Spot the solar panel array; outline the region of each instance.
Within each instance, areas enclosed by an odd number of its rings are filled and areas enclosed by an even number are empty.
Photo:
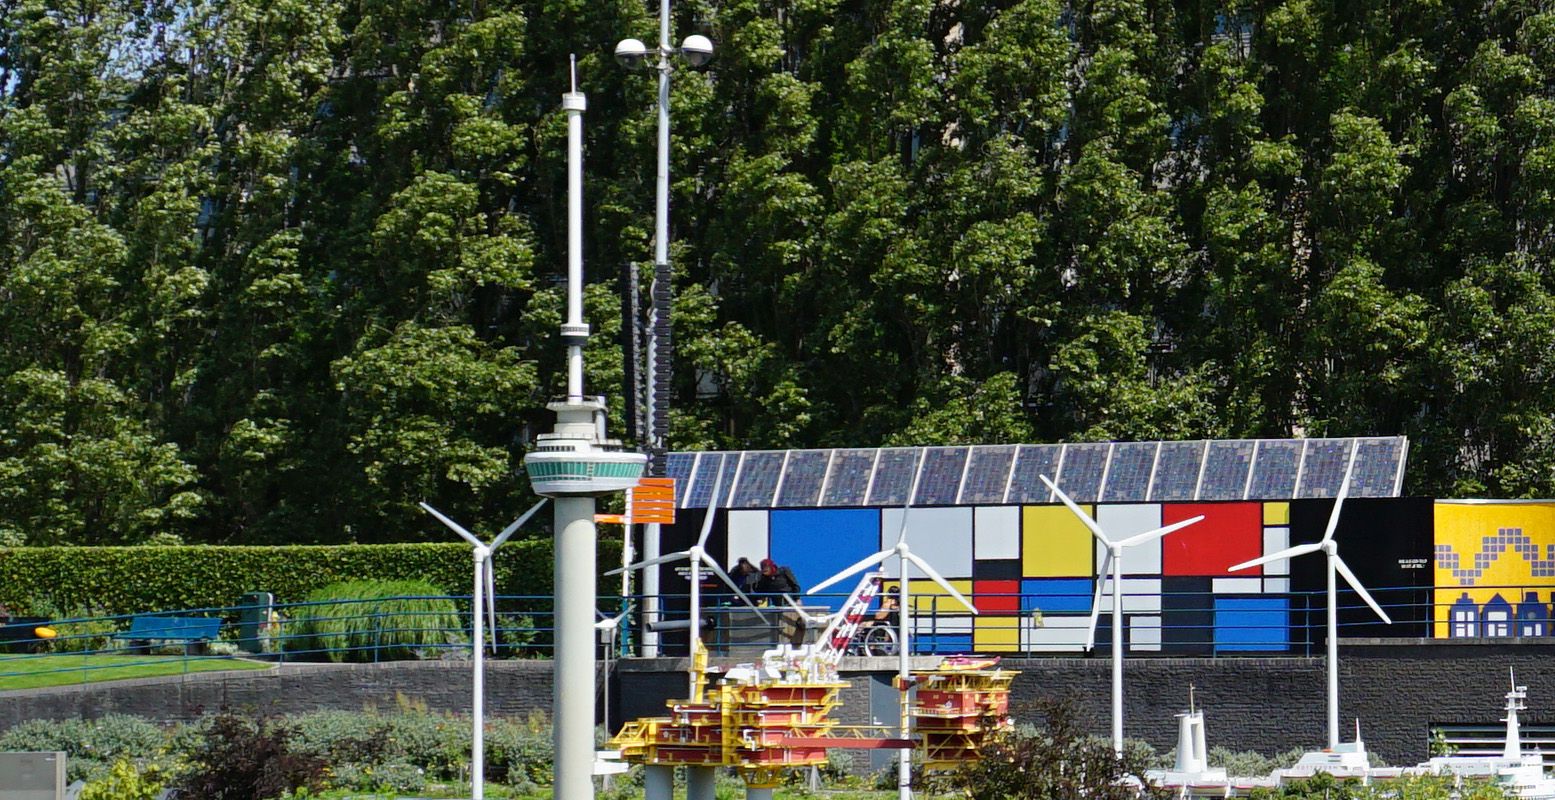
[[[909,503],[928,506],[1048,503],[1057,501],[1039,476],[1047,475],[1076,501],[1116,503],[1212,500],[1280,500],[1335,497],[1347,468],[1353,466],[1349,494],[1355,497],[1394,497],[1400,494],[1407,449],[1406,437],[1367,437],[1363,438],[1099,443],[670,453],[667,474],[677,479],[677,503],[682,507],[706,507],[718,482],[720,504],[737,508],[899,506]]]

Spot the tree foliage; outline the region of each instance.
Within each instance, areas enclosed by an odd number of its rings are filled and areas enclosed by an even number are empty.
[[[675,72],[671,237],[677,296],[671,446],[756,448],[986,441],[1407,434],[1412,440],[1409,492],[1544,497],[1555,491],[1555,303],[1548,266],[1555,252],[1555,15],[1535,3],[1134,0],[699,0],[674,5],[676,31],[709,34],[719,49],[710,70]],[[565,122],[558,106],[572,52],[588,99],[589,388],[611,396],[620,421],[619,265],[652,261],[654,83],[611,63],[614,40],[657,37],[644,4],[507,0],[439,6],[284,0],[13,0],[0,11],[0,543],[139,543],[161,533],[201,542],[375,542],[440,536],[413,506],[425,498],[468,522],[497,527],[528,498],[520,455],[563,381],[560,278],[565,268]]]

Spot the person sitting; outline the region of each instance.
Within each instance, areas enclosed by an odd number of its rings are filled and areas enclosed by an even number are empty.
[[[760,571],[760,576],[755,585],[755,591],[760,594],[777,595],[797,595],[801,590],[799,583],[789,567],[777,565],[771,558],[761,560]]]
[[[896,586],[884,591],[880,597],[880,606],[872,617],[864,622],[865,627],[880,626],[895,628],[899,625],[900,602],[900,589]]]

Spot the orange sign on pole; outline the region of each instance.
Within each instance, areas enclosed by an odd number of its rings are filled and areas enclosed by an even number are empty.
[[[632,488],[628,504],[631,523],[636,524],[673,524],[675,520],[675,482],[673,478],[644,477],[640,479],[638,485]]]

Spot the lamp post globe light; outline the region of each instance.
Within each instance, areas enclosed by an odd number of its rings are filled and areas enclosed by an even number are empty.
[[[673,57],[677,55],[693,68],[705,66],[713,57],[714,45],[705,35],[687,35],[678,48],[671,46],[669,0],[660,0],[659,43],[656,54],[642,41],[631,37],[618,42],[614,56],[624,68],[634,71],[652,69],[658,71],[658,111],[655,229],[655,258],[647,323],[641,406],[645,411],[643,438],[649,455],[648,475],[664,477],[671,380],[671,337],[672,273],[669,260],[670,77],[674,69]],[[644,572],[642,590],[642,656],[658,656],[658,637],[650,625],[657,620],[660,586],[656,568]],[[652,560],[660,555],[660,525],[648,523],[643,530],[643,560]]]

